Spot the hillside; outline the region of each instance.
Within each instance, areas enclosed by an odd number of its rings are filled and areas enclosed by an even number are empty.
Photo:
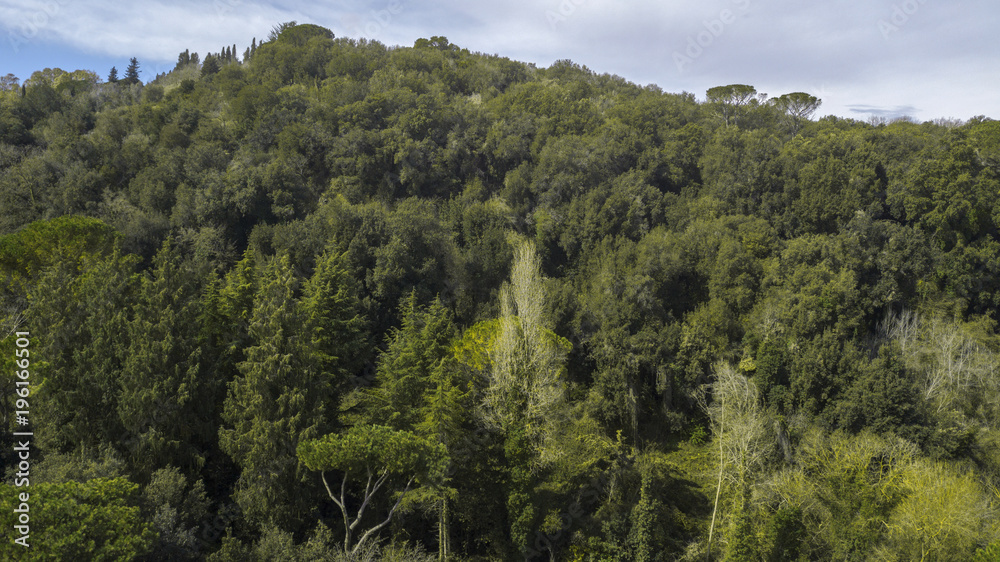
[[[1,520],[8,534],[17,522],[20,491],[31,491],[32,549],[4,540],[3,559],[268,560],[997,560],[1000,555],[1000,335],[1000,123],[981,116],[966,123],[864,122],[818,115],[821,101],[800,91],[769,99],[747,84],[713,87],[706,99],[636,85],[564,60],[545,68],[463,49],[438,36],[402,48],[339,37],[316,25],[284,25],[243,53],[180,54],[177,67],[146,85],[48,69],[0,95],[0,369],[10,390],[30,360],[30,385],[23,394],[5,393]],[[30,486],[18,485],[17,417],[30,410]]]

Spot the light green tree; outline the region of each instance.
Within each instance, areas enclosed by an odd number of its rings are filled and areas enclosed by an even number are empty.
[[[718,477],[712,517],[709,529],[708,546],[710,554],[722,489],[725,483],[733,492],[738,517],[745,508],[744,498],[748,496],[753,479],[774,449],[772,433],[766,416],[762,409],[759,393],[755,383],[728,364],[723,362],[715,367],[716,380],[711,386],[712,402],[705,407],[713,426],[713,433],[718,449],[719,458]]]
[[[501,314],[496,336],[487,350],[490,364],[486,371],[487,381],[482,406],[484,420],[493,427],[506,429],[527,424],[529,437],[544,439],[559,412],[559,404],[564,400],[564,385],[562,378],[569,343],[548,330],[544,319],[545,293],[538,256],[532,243],[522,240],[515,248],[510,282],[501,288]]]
[[[6,560],[90,560],[125,561],[137,559],[150,551],[156,536],[149,523],[142,521],[138,504],[138,486],[123,478],[99,478],[84,482],[44,483],[18,488],[6,485],[0,486],[0,516],[5,530],[4,540],[0,542],[0,557]],[[22,503],[27,505],[30,531],[28,538],[29,549],[16,544],[11,536],[18,516],[14,511]],[[19,495],[22,491],[29,493],[28,501],[21,503]]]
[[[386,527],[414,485],[428,484],[442,478],[446,463],[446,450],[442,444],[432,442],[407,431],[401,431],[378,425],[360,425],[352,427],[346,434],[329,434],[317,439],[304,441],[298,446],[297,454],[302,463],[311,470],[321,472],[321,478],[329,497],[341,510],[345,532],[344,545],[345,554],[356,555],[382,528]],[[381,490],[387,491],[394,486],[396,497],[384,519],[379,518],[363,527],[367,510]],[[349,498],[348,482],[364,482],[364,491],[351,490],[351,494],[359,493],[360,504],[355,510]],[[342,473],[339,489],[331,488],[325,473],[332,470]]]

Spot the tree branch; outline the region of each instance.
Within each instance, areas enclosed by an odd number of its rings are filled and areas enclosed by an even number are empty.
[[[369,491],[368,486],[366,486],[365,497],[362,504],[358,510],[356,518],[351,527],[352,531],[359,524],[363,516],[365,510],[370,501],[370,500],[379,489],[388,477],[388,472],[383,472],[376,482],[374,488]],[[369,486],[371,482],[371,475],[369,472]]]
[[[341,488],[341,496],[339,500],[334,496],[325,477],[325,471],[321,471],[321,477],[329,496],[338,506],[342,513],[344,521],[346,534],[345,541],[345,550],[350,541],[352,527],[349,525],[350,519],[345,506],[345,490],[347,478],[347,472],[345,472]]]
[[[399,506],[403,498],[409,491],[414,478],[411,476],[406,485],[405,489],[401,492],[399,497],[394,505],[391,509],[386,519],[379,524],[365,532],[356,544],[351,554],[356,554],[360,548],[368,539],[371,535],[387,525],[388,525],[392,517]]]

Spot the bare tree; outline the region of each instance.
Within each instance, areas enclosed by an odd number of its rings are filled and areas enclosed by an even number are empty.
[[[975,399],[975,395],[996,386],[994,374],[1000,365],[1000,358],[991,350],[982,344],[958,323],[939,318],[925,319],[911,311],[905,310],[898,314],[888,314],[881,327],[885,337],[898,343],[905,366],[917,375],[924,398],[936,406],[938,413],[950,409],[957,405]]]
[[[710,554],[722,486],[727,483],[741,493],[747,489],[755,472],[762,466],[773,449],[773,438],[766,415],[761,410],[759,392],[754,382],[738,372],[729,363],[719,363],[715,369],[715,381],[711,386],[712,403],[704,406],[712,422],[714,436],[719,448],[719,469],[717,489],[708,541],[708,549]]]
[[[563,399],[564,389],[559,377],[564,368],[566,351],[555,334],[544,326],[544,288],[540,271],[540,263],[533,244],[527,241],[519,241],[515,249],[511,278],[501,289],[501,315],[497,338],[489,353],[491,366],[487,371],[488,382],[483,403],[484,419],[497,428],[508,427],[521,420],[535,423],[531,431],[539,437],[545,430],[542,422],[549,419],[556,410],[555,405]]]

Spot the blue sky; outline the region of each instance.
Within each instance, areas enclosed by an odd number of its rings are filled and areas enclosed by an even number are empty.
[[[191,1],[137,0],[124,5],[103,0],[0,0],[0,76],[11,72],[23,80],[41,68],[90,69],[105,78],[112,65],[122,72],[132,56],[139,58],[144,81],[172,68],[179,52],[188,49],[205,54],[235,43],[240,54],[253,38],[262,39],[277,22],[293,21],[323,25],[339,36],[366,37],[391,45],[412,45],[416,38],[442,35],[461,47],[547,66],[559,59],[570,59],[597,72],[616,74],[639,84],[656,84],[668,92],[690,91],[702,100],[708,87],[746,82],[771,95],[804,90],[825,100],[819,113],[866,119],[871,115],[966,119],[979,114],[1000,119],[1000,4],[994,0],[827,0],[819,3],[790,0],[545,0],[509,2],[398,0],[320,2],[232,0]]]

